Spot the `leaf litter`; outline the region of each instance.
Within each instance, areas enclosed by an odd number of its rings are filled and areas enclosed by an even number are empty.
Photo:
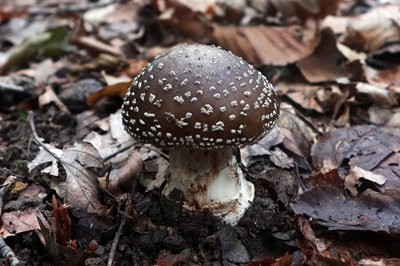
[[[136,265],[366,265],[397,265],[399,258],[399,190],[400,162],[399,101],[400,97],[399,64],[400,45],[398,15],[399,5],[394,1],[330,1],[321,0],[259,1],[218,1],[148,0],[129,2],[64,0],[62,5],[55,5],[53,1],[32,1],[25,3],[17,2],[0,7],[0,103],[0,180],[11,180],[2,197],[2,237],[16,241],[15,249],[17,256],[33,257],[41,266],[52,260],[68,264],[65,258],[74,258],[70,265],[104,265],[108,263]],[[119,107],[130,81],[157,53],[182,42],[199,42],[220,45],[252,63],[272,81],[281,99],[281,116],[277,127],[260,142],[240,150],[243,170],[256,187],[256,198],[237,227],[229,227],[206,213],[195,213],[184,210],[178,194],[175,202],[161,197],[164,182],[168,177],[168,154],[154,147],[137,143],[121,128]],[[32,128],[27,117],[27,110],[34,110],[40,145],[33,143],[27,133]],[[25,256],[26,237],[35,242],[35,237],[50,256],[35,250]],[[56,241],[61,229],[68,237],[61,242]],[[44,21],[42,17],[50,14],[52,19]]]

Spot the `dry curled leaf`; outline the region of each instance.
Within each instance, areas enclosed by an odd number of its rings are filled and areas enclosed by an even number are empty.
[[[280,28],[276,27],[256,26],[237,27],[227,26],[222,26],[214,25],[213,39],[225,49],[230,50],[235,54],[242,57],[251,63],[256,66],[267,65],[278,65],[283,66],[297,61],[311,54],[314,49],[316,41],[314,38],[308,38],[307,36],[309,33],[304,29],[297,27],[290,27]]]
[[[326,28],[321,31],[321,39],[317,47],[313,53],[307,57],[296,63],[304,77],[310,82],[316,83],[320,82],[331,81],[337,79],[337,78],[348,77],[350,73],[346,70],[345,65],[346,60],[345,56],[341,53],[337,46],[336,37],[331,28]]]
[[[59,195],[73,208],[86,210],[90,213],[96,213],[101,212],[104,207],[100,201],[101,196],[98,184],[96,171],[102,171],[104,167],[97,150],[89,143],[75,143],[72,147],[62,150],[46,145],[47,148],[51,147],[51,155],[46,149],[42,149],[33,161],[28,164],[30,173],[34,168],[49,164],[51,165],[41,171],[52,175],[51,183],[51,187],[56,190]],[[62,165],[66,173],[66,180],[59,180],[58,164]]]
[[[354,48],[366,51],[375,51],[381,48],[385,45],[400,42],[400,31],[399,27],[400,23],[400,19],[399,15],[400,11],[400,6],[396,5],[386,5],[377,7],[366,13],[350,20],[347,26],[347,30],[345,38],[345,43]]]

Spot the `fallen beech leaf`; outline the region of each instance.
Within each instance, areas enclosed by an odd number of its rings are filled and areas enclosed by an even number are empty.
[[[51,87],[52,86],[46,86],[45,90],[44,90],[43,94],[40,95],[38,100],[40,108],[41,107],[43,107],[51,103],[54,103],[61,111],[69,113],[69,111],[68,109],[55,93]]]
[[[309,56],[297,62],[297,65],[304,77],[310,82],[315,83],[336,80],[337,78],[348,77],[350,73],[346,70],[345,65],[346,59],[342,53],[338,50],[336,37],[331,28],[326,28],[321,31],[321,38],[320,42],[314,52]]]
[[[203,14],[194,10],[190,7],[184,4],[177,0],[164,0],[162,1],[156,1],[157,8],[160,13],[159,18],[160,21],[165,23],[167,26],[175,29],[183,35],[189,38],[198,42],[201,42],[201,40],[208,38],[212,30],[210,23],[206,21]]]
[[[298,104],[302,107],[307,110],[313,110],[319,113],[323,113],[323,109],[317,100],[317,94],[321,88],[320,86],[315,86],[303,83],[291,83],[281,82],[276,85],[279,92],[288,97],[293,101]]]
[[[259,26],[234,27],[230,26],[222,26],[214,25],[213,39],[225,49],[230,50],[235,54],[242,57],[247,61],[256,66],[267,65],[286,65],[298,61],[312,53],[316,44],[316,38],[306,39],[307,34],[304,29],[297,27],[289,27],[283,28]]]
[[[283,130],[283,134],[285,137],[284,142],[284,146],[296,154],[300,151],[301,156],[305,158],[309,153],[309,151],[317,136],[317,135],[314,129],[300,117],[298,116],[292,107],[285,106],[281,108],[281,114],[278,123],[279,127]],[[284,131],[285,128],[288,131]]]
[[[385,183],[387,179],[384,176],[376,174],[370,171],[367,171],[359,167],[354,167],[350,169],[349,173],[345,178],[345,187],[350,191],[353,196],[356,196],[358,193],[358,189],[361,185],[366,180],[370,181],[380,186],[381,186]]]
[[[82,19],[78,21],[78,25],[75,28],[73,33],[72,34],[70,39],[71,43],[72,43],[90,50],[95,52],[98,53],[107,53],[118,56],[122,56],[122,52],[120,49],[116,48],[111,45],[106,43],[99,40],[94,37],[88,36],[88,35],[84,27],[84,24]]]
[[[293,256],[287,253],[286,254],[279,258],[266,257],[258,260],[255,260],[249,263],[247,266],[289,266],[293,265]]]
[[[271,0],[278,10],[283,13],[284,17],[293,16],[295,15],[299,17],[304,20],[308,18],[322,18],[329,14],[334,14],[337,9],[339,0]]]
[[[40,212],[36,209],[30,208],[22,211],[18,211],[6,212],[2,214],[2,221],[1,234],[3,238],[7,238],[9,236],[13,236],[19,233],[40,229],[37,219],[37,214]]]
[[[376,86],[365,83],[358,82],[355,86],[357,90],[358,97],[366,96],[369,101],[375,104],[377,104],[384,107],[389,107],[394,105],[397,104],[397,100],[396,96],[394,92],[386,89],[386,88],[380,86]]]
[[[105,97],[114,96],[118,96],[123,97],[126,93],[130,86],[131,86],[132,82],[122,82],[107,86],[106,86],[102,89],[96,92],[88,97],[86,103],[89,107],[93,105],[101,99]]]
[[[72,147],[62,150],[57,149],[47,144],[47,148],[51,147],[51,151],[53,155],[49,154],[47,150],[43,149],[39,152],[34,160],[28,164],[30,173],[34,168],[51,163],[51,169],[54,169],[59,162],[66,171],[66,180],[64,181],[57,179],[58,175],[58,171],[46,170],[41,170],[50,173],[56,174],[51,181],[51,187],[56,190],[59,195],[72,207],[78,209],[83,209],[91,213],[96,213],[101,212],[104,207],[100,201],[100,192],[98,187],[96,170],[103,170],[104,166],[96,149],[89,143],[75,143]]]
[[[252,145],[246,146],[240,149],[240,155],[242,164],[247,167],[251,164],[254,157],[265,156],[271,156],[271,148],[283,142],[284,136],[283,136],[279,127],[275,126],[270,133],[265,136],[260,140],[256,143]]]
[[[48,30],[39,34],[33,35],[24,40],[20,45],[13,48],[7,54],[7,59],[5,63],[1,66],[0,70],[0,74],[6,73],[13,68],[30,61],[34,59],[39,56],[58,56],[66,52],[72,51],[75,48],[67,42],[70,33],[69,29],[65,27],[57,27]]]
[[[399,29],[400,19],[399,15],[400,11],[400,6],[396,5],[384,5],[372,9],[368,12],[350,20],[347,26],[347,32],[345,38],[345,43],[353,48],[366,51],[375,51],[387,44],[398,43],[400,42],[400,31]]]
[[[321,239],[316,236],[310,224],[304,217],[300,216],[297,219],[297,223],[300,230],[304,237],[310,242],[311,242],[314,247],[318,252],[319,253],[321,253],[327,249],[327,247],[328,243],[326,243]]]
[[[346,167],[360,167],[365,170],[372,171],[394,152],[399,153],[400,145],[400,129],[370,126],[356,126],[349,128],[333,129],[312,146],[311,155],[313,164],[316,169],[323,169],[325,165],[331,165],[333,169],[340,168],[340,174],[344,177],[347,173]],[[345,171],[343,176],[343,171]]]
[[[130,155],[129,159],[125,163],[124,165],[115,172],[110,173],[109,182],[107,189],[111,191],[114,196],[118,194],[131,192],[133,183],[135,176],[139,174],[142,169],[143,165],[143,161],[141,156],[139,152],[133,151]]]
[[[383,192],[378,192],[368,189],[361,194],[356,198],[347,197],[343,192],[343,189],[329,186],[316,186],[308,190],[299,196],[291,205],[295,214],[304,214],[313,219],[314,222],[327,227],[331,230],[353,230],[372,231],[376,232],[383,231],[389,233],[400,233],[400,221],[398,218],[400,214],[400,189],[390,189]]]

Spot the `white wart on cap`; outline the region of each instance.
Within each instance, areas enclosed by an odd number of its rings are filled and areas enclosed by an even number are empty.
[[[178,46],[163,54],[147,65],[143,71],[137,76],[127,94],[122,108],[123,122],[126,129],[131,135],[139,141],[152,144],[161,148],[185,148],[194,149],[198,148],[207,149],[244,145],[253,143],[270,131],[274,126],[279,114],[279,107],[274,89],[264,76],[241,58],[223,49],[212,46],[196,44]]]

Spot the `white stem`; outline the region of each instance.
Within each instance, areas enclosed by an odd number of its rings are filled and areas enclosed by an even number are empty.
[[[236,161],[232,148],[226,148],[217,150],[184,150],[182,149],[170,150],[169,157],[171,174],[163,193],[166,197],[175,189],[180,190],[186,198],[186,208],[200,210],[207,209],[216,216],[220,216],[225,222],[235,225],[243,215],[245,211],[250,205],[254,198],[254,185],[246,180]]]

